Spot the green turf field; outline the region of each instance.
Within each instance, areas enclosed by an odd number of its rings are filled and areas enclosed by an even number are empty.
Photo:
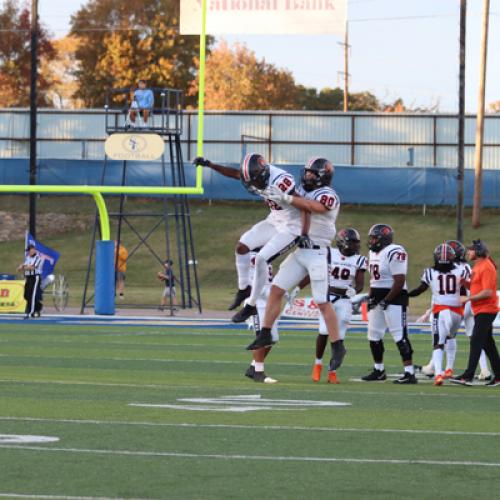
[[[436,389],[427,380],[415,386],[396,386],[390,382],[370,384],[353,381],[370,369],[370,356],[364,334],[351,334],[347,340],[348,358],[339,373],[342,383],[337,386],[310,383],[310,364],[313,358],[314,331],[282,332],[282,341],[270,355],[266,371],[280,382],[275,385],[256,384],[242,376],[250,357],[244,349],[252,335],[242,330],[186,328],[67,326],[32,324],[0,324],[0,496],[27,495],[54,497],[85,497],[195,499],[414,498],[496,498],[500,490],[500,388],[442,386]],[[59,438],[58,442],[7,444],[5,434],[49,436]],[[417,363],[428,362],[429,338],[426,334],[413,336]],[[387,341],[386,362],[388,373],[397,374],[400,368],[394,345]],[[457,367],[464,367],[466,340],[460,336]],[[129,404],[171,405],[165,408],[137,406]],[[330,406],[334,401],[348,406]]]

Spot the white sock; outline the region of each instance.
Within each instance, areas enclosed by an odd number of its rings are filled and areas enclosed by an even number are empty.
[[[322,365],[322,359],[316,358],[315,361],[315,365]]]
[[[479,360],[479,363],[481,371],[489,371],[487,360],[487,358],[484,350],[482,350],[481,353]]]
[[[439,349],[434,349],[433,354],[433,358],[434,372],[435,376],[442,375],[443,351],[441,348],[437,348]]]
[[[235,256],[236,267],[238,279],[238,288],[241,290],[246,289],[250,284],[249,276],[250,264],[250,252],[243,255],[236,253]]]
[[[263,372],[264,370],[264,363],[262,362],[255,362],[255,371],[258,372]]]
[[[256,362],[254,361],[256,360],[252,360],[251,365],[251,366],[255,367]]]
[[[413,365],[407,365],[409,366],[404,366],[404,370],[405,372],[413,375],[414,373],[414,369]]]
[[[375,363],[374,366],[375,369],[380,371],[384,371],[384,364],[382,363]]]
[[[255,306],[257,300],[261,293],[263,288],[268,280],[268,273],[269,275],[268,265],[265,259],[261,257],[257,254],[255,261],[255,272],[253,281],[252,286],[251,294],[245,303],[250,305]]]
[[[450,369],[453,370],[456,356],[457,347],[457,343],[455,338],[451,339],[447,339],[445,346],[446,358],[446,369]]]

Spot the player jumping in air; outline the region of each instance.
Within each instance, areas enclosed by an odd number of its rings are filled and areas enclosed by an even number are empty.
[[[335,224],[340,206],[340,202],[335,192],[330,186],[334,171],[332,163],[325,158],[311,158],[303,169],[298,196],[285,193],[274,187],[265,191],[262,195],[280,205],[288,205],[300,210],[307,215],[304,230],[309,226],[308,231],[303,233],[299,240],[297,249],[285,259],[273,281],[261,330],[256,339],[247,349],[255,351],[255,359],[263,364],[265,349],[273,343],[271,331],[272,326],[280,314],[282,299],[286,291],[292,289],[309,275],[313,297],[324,318],[332,346],[332,358],[330,362],[330,372],[335,372],[342,362],[346,351],[339,334],[336,314],[328,298],[328,250],[336,233]]]
[[[298,209],[287,204],[277,202],[269,197],[264,199],[270,208],[270,213],[265,220],[259,222],[241,236],[236,246],[236,266],[238,278],[238,290],[233,302],[230,306],[230,310],[236,309],[246,298],[245,306],[231,318],[236,323],[243,322],[257,313],[256,303],[266,283],[268,264],[295,246],[297,237],[301,234],[301,224],[300,213]],[[270,187],[275,188],[278,192],[290,195],[295,192],[295,181],[292,175],[283,170],[268,164],[260,154],[253,153],[245,155],[239,170],[215,164],[206,159],[199,157],[194,160],[194,164],[208,167],[227,177],[241,180],[247,190],[256,194]],[[252,283],[249,276],[250,264],[250,251],[260,247],[255,259],[255,273]]]

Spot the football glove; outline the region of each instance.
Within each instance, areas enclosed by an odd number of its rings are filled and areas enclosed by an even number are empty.
[[[196,157],[193,161],[193,165],[198,166],[200,166],[209,167],[211,163],[210,161],[202,157]]]
[[[314,245],[312,241],[309,237],[308,235],[302,235],[297,238],[297,245],[299,248],[306,249],[311,249],[315,246]]]
[[[354,288],[350,287],[349,286],[346,290],[346,297],[351,298],[355,296],[356,294],[356,292]]]
[[[389,303],[384,300],[381,300],[378,304],[381,308],[381,309],[385,311],[388,308],[389,304]]]
[[[378,301],[373,297],[370,297],[368,300],[368,310],[372,310],[373,309],[378,305]]]
[[[300,287],[296,286],[292,291],[288,292],[285,293],[286,300],[287,304],[291,306],[293,303],[296,297],[300,291]]]
[[[279,204],[291,204],[293,200],[293,196],[282,192],[280,189],[274,186],[269,186],[259,194],[264,198],[272,201]]]

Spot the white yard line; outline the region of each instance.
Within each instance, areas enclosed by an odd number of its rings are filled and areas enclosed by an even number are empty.
[[[76,448],[62,448],[35,446],[12,445],[0,445],[1,449],[21,450],[50,452],[73,453],[104,455],[112,455],[142,457],[158,457],[181,458],[208,459],[237,460],[260,461],[305,462],[329,462],[367,464],[383,464],[420,465],[440,466],[491,467],[500,468],[500,462],[453,461],[410,459],[359,458],[341,457],[288,456],[277,456],[230,454],[212,454],[151,451],[127,450],[111,450]]]
[[[16,498],[33,499],[65,500],[125,500],[124,498],[118,497],[100,497],[78,496],[58,495],[36,494],[29,494],[7,493],[1,492],[0,497]],[[126,500],[145,500],[147,499],[130,498]]]
[[[500,432],[437,430],[414,429],[362,428],[332,427],[316,427],[294,426],[266,425],[215,424],[175,423],[150,422],[146,421],[133,421],[95,420],[73,419],[59,419],[28,417],[17,417],[1,416],[0,421],[11,421],[76,424],[87,425],[108,425],[158,427],[162,427],[204,429],[232,429],[278,431],[332,432],[367,433],[421,434],[428,435],[444,435],[496,437],[500,437]]]

